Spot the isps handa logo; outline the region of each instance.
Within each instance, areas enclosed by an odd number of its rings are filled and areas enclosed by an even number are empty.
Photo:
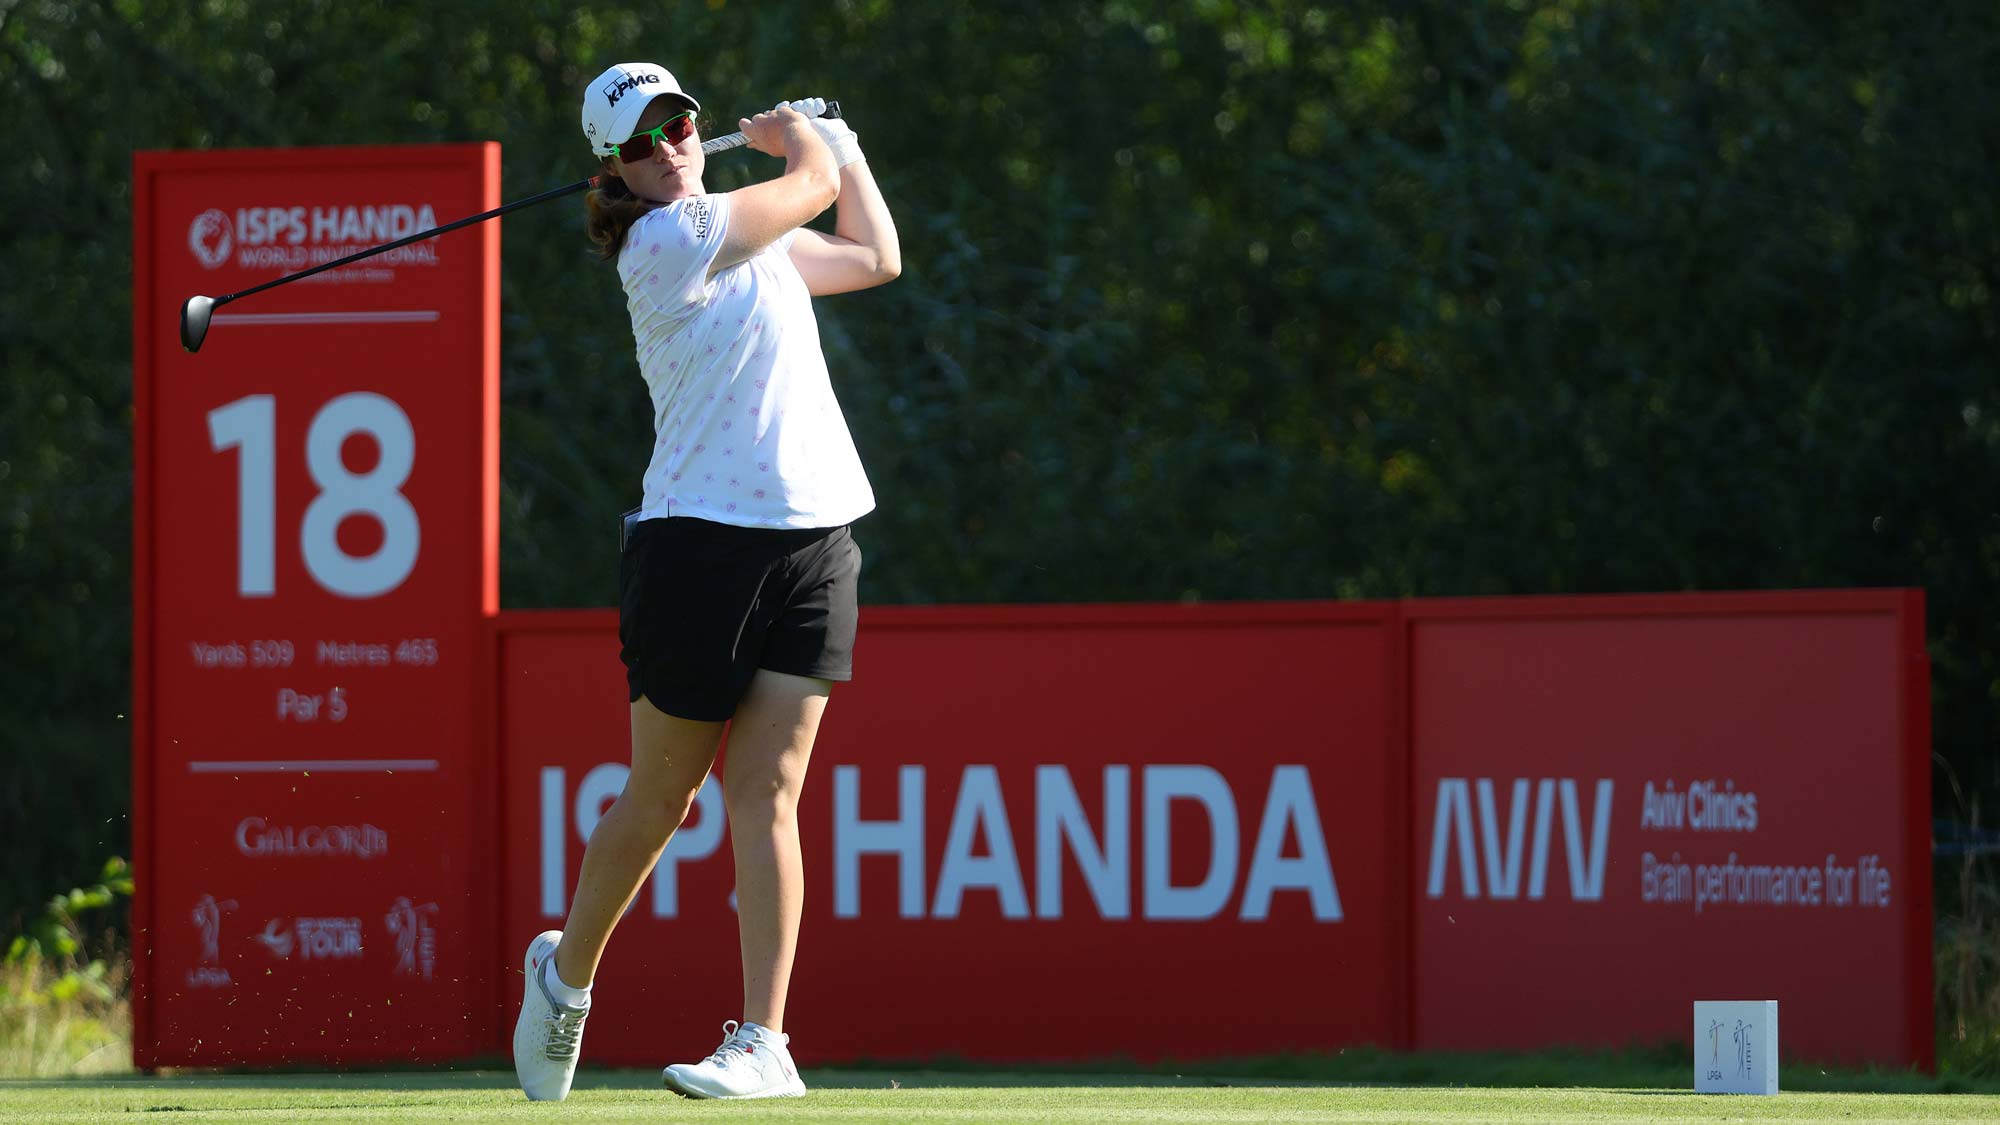
[[[188,239],[190,249],[205,268],[212,269],[218,268],[227,260],[233,245],[231,216],[220,209],[210,209],[197,216],[190,225]]]
[[[212,270],[231,263],[240,268],[298,270],[331,262],[356,251],[413,235],[437,225],[434,210],[429,204],[391,203],[384,204],[304,206],[300,205],[244,207],[233,210],[209,209],[194,217],[188,229],[188,248],[203,267]],[[440,253],[431,242],[420,242],[389,251],[371,260],[370,269],[380,271],[404,265],[436,266]]]

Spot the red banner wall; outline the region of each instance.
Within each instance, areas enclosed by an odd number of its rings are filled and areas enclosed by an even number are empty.
[[[1396,769],[1392,606],[1325,604],[868,610],[857,661],[865,673],[835,690],[801,811],[808,880],[804,926],[787,1023],[802,1061],[937,1056],[1042,1060],[1244,1054],[1400,1041],[1404,914],[1399,839],[1402,780]],[[533,932],[561,924],[589,828],[621,786],[629,755],[624,690],[611,614],[508,614],[499,627],[505,887],[499,959],[513,967]],[[596,989],[591,1058],[652,1066],[705,1053],[741,1003],[729,844],[714,784],[615,937]],[[509,971],[509,1006],[519,1001],[519,971]]]
[[[1858,592],[1408,602],[1414,845],[1413,1045],[1425,1048],[1505,1048],[1684,1040],[1693,999],[1778,999],[1787,1056],[1929,1068],[1932,1048],[1927,680],[1919,593]]]
[[[791,1018],[812,1061],[953,1054],[986,1059],[1212,1056],[1370,1044],[1432,1048],[1522,1048],[1683,1040],[1695,998],[1781,999],[1787,1056],[1928,1067],[1931,1061],[1928,736],[1920,593],[1855,591],[1261,606],[868,609],[857,682],[836,689],[807,792],[808,913]],[[626,732],[613,614],[507,614],[501,619],[503,843],[508,879],[500,960],[511,965],[529,933],[559,923],[589,827],[622,784]],[[643,1065],[701,1050],[739,1002],[726,835],[711,793],[623,928],[605,968],[592,1057]],[[1147,791],[1204,786],[1234,821],[1233,876],[1188,920],[1146,908]],[[1080,811],[1093,841],[1104,839],[1107,782],[1127,793],[1125,875],[1089,884],[1050,808]],[[1198,798],[1181,797],[1164,845],[1174,889],[1204,882],[1217,838]],[[1314,898],[1298,812],[1312,808],[1340,915]],[[1249,918],[1260,856],[1285,876],[1265,919]],[[1037,880],[1041,848],[1060,838],[1061,917]],[[1114,1043],[1068,1012],[1126,1011]],[[920,799],[922,837],[895,824]],[[933,1015],[936,995],[977,1020]],[[1125,889],[1114,910],[1099,900],[1106,883]],[[838,1012],[833,1043],[814,1026]]]

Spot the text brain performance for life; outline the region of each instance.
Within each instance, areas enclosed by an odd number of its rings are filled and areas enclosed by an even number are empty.
[[[1641,898],[1646,903],[1691,904],[1697,913],[1715,905],[1885,908],[1891,903],[1891,877],[1877,853],[1862,854],[1851,864],[1843,863],[1837,854],[1827,853],[1822,860],[1801,864],[1744,862],[1734,849],[1719,861],[1687,862],[1677,849],[1664,860],[1648,850],[1641,855]],[[1641,831],[1750,834],[1760,825],[1757,794],[1737,791],[1733,782],[1696,781],[1680,791],[1670,778],[1661,787],[1647,781],[1642,802]]]

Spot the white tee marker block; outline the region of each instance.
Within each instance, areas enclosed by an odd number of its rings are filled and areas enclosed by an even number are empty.
[[[1778,1091],[1778,1002],[1774,1000],[1756,1001],[1694,1001],[1694,1088],[1697,1093],[1754,1094],[1775,1095]]]

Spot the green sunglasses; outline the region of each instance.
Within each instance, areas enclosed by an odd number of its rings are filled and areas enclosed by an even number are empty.
[[[615,146],[615,151],[621,160],[628,163],[644,160],[652,155],[656,143],[669,147],[674,147],[685,141],[695,131],[692,111],[682,113],[670,118],[653,128],[636,134]]]

